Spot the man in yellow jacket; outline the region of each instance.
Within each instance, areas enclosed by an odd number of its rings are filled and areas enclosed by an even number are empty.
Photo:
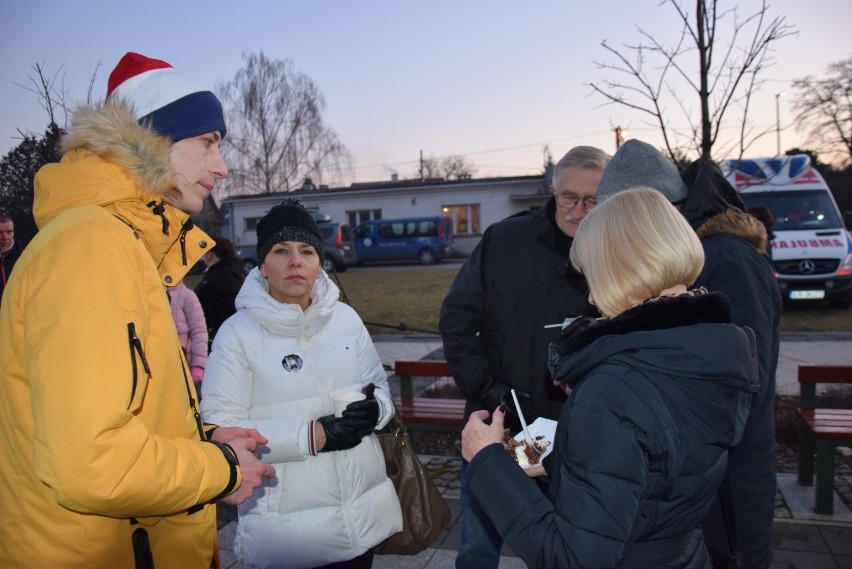
[[[64,141],[62,162],[44,166],[35,177],[34,215],[40,231],[22,255],[6,288],[0,314],[0,440],[4,450],[0,468],[0,567],[208,568],[217,565],[215,499],[241,504],[273,469],[256,458],[257,445],[267,441],[254,430],[210,427],[201,424],[196,394],[172,320],[165,287],[175,284],[214,242],[189,221],[189,213],[198,212],[218,180],[228,175],[218,147],[226,131],[221,104],[212,92],[178,73],[166,62],[128,52],[110,75],[106,102],[78,109]]]

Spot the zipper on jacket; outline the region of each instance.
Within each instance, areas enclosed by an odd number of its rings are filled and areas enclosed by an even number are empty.
[[[158,203],[156,201],[152,201],[145,205],[152,208],[152,213],[159,216],[162,222],[162,233],[169,236],[169,222],[165,215],[165,206],[163,200]]]
[[[186,244],[186,235],[188,231],[192,229],[194,226],[193,220],[189,219],[184,224],[181,229],[179,237],[180,245],[181,249],[182,263],[185,267],[187,265]]]
[[[204,430],[203,422],[195,400],[192,394],[192,390],[189,384],[189,378],[186,373],[187,365],[182,348],[179,351],[179,357],[181,364],[185,385],[188,395],[189,403],[194,416],[201,441],[209,440]],[[187,515],[192,515],[203,510],[205,504],[201,503],[191,507],[187,511]]]
[[[127,324],[132,370],[132,386],[130,400],[132,402],[135,396],[138,380],[137,353],[142,362],[144,371],[150,376],[151,371],[142,347],[141,341],[138,337],[135,327],[135,323],[131,322]]]
[[[200,438],[203,441],[208,439],[204,430],[202,419],[192,392],[187,374],[188,363],[186,362],[182,348],[179,347],[179,357],[183,374],[185,386],[187,391],[189,403],[197,426]]]

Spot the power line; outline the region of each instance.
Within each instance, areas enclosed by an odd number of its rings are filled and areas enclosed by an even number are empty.
[[[589,133],[579,134],[561,138],[531,143],[527,143],[509,147],[463,153],[449,153],[445,155],[456,155],[466,157],[488,154],[493,154],[552,144],[583,138],[605,134],[609,132],[608,130],[602,130]],[[420,159],[397,162],[387,162],[379,164],[369,165],[361,165],[351,168],[356,171],[373,168],[384,168],[401,166],[419,165]],[[502,166],[490,166],[493,167],[504,167]],[[521,167],[513,167],[520,169]]]

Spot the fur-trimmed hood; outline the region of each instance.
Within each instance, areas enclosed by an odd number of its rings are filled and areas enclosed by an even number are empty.
[[[44,165],[35,176],[33,215],[40,230],[62,213],[81,206],[100,206],[134,229],[143,240],[159,268],[165,284],[175,284],[200,257],[204,249],[213,246],[213,240],[190,223],[188,214],[166,203],[164,199],[169,193],[177,191],[169,164],[171,141],[138,124],[131,109],[120,102],[109,102],[76,109],[69,130],[62,143],[64,154],[60,162]]]
[[[718,165],[710,159],[700,158],[688,166],[683,172],[682,177],[689,190],[688,196],[681,207],[681,211],[701,239],[718,234],[730,234],[738,236],[750,243],[761,253],[767,250],[767,238],[766,231],[761,222],[745,212],[745,205],[736,190],[725,177]]]
[[[701,240],[719,234],[730,234],[740,237],[748,242],[763,254],[767,249],[767,237],[765,228],[761,222],[752,216],[737,209],[731,208],[710,218],[695,231]]]
[[[76,150],[87,150],[123,167],[139,186],[154,195],[162,196],[174,189],[174,182],[168,166],[168,158],[171,141],[166,137],[156,134],[152,129],[141,126],[137,121],[133,109],[120,101],[109,101],[92,107],[81,107],[74,112],[72,123],[62,141],[62,152],[66,153]]]
[[[70,207],[87,204],[104,206],[117,201],[133,199],[161,202],[164,196],[176,190],[168,162],[171,141],[138,124],[131,109],[120,102],[109,102],[89,107],[81,107],[74,112],[71,125],[62,140],[63,157],[60,163],[45,165],[36,176],[34,214],[38,226],[42,227],[61,211]]]

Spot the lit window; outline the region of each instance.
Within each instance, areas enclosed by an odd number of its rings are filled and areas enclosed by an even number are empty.
[[[446,205],[442,207],[444,214],[451,222],[453,235],[477,235],[481,233],[480,220],[480,208],[479,204],[467,204],[465,205]]]

